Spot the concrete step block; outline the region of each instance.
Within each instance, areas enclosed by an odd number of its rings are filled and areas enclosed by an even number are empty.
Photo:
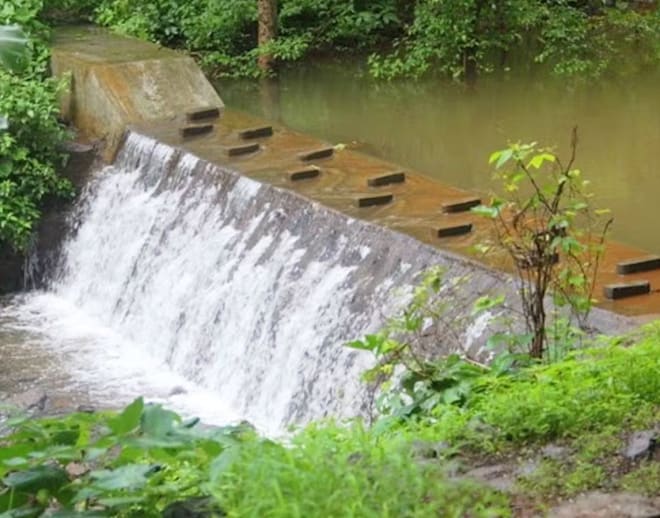
[[[640,258],[621,262],[617,264],[617,273],[622,275],[655,270],[660,268],[660,256],[650,256],[648,257]]]
[[[244,140],[248,140],[252,139],[269,137],[273,135],[273,128],[269,125],[265,125],[267,126],[262,126],[244,129],[239,131],[239,137]]]
[[[466,212],[475,207],[481,205],[481,199],[478,197],[465,197],[467,198],[458,199],[447,202],[442,204],[442,211],[445,213],[453,213]]]
[[[650,294],[650,281],[640,281],[627,283],[613,284],[604,286],[604,295],[607,299],[616,300],[639,295]]]
[[[459,223],[457,224],[453,224],[445,225],[438,227],[435,231],[437,237],[441,238],[450,237],[454,237],[468,234],[472,232],[473,228],[473,223]]]
[[[211,119],[215,119],[219,118],[220,114],[220,109],[217,107],[203,107],[187,112],[186,117],[188,121],[193,122],[201,121]]]
[[[230,157],[235,157],[247,155],[259,151],[260,147],[259,143],[250,143],[246,144],[242,144],[238,145],[227,146],[223,148],[225,154]]]
[[[181,137],[185,139],[210,134],[214,128],[214,124],[199,124],[195,125],[189,125],[184,127],[180,129],[180,133]]]
[[[299,153],[298,156],[299,159],[306,162],[316,160],[333,157],[334,152],[334,148],[330,146],[326,147],[320,148],[319,149],[311,150]]]
[[[288,172],[288,177],[290,181],[297,181],[316,178],[320,176],[321,170],[319,167],[312,165],[310,166],[294,170]]]
[[[393,194],[387,193],[388,194],[370,195],[360,196],[356,201],[358,207],[361,208],[376,206],[385,205],[391,203],[393,200]]]
[[[393,184],[402,183],[406,181],[405,172],[401,171],[393,171],[395,172],[388,173],[370,178],[366,181],[369,187],[378,187]]]

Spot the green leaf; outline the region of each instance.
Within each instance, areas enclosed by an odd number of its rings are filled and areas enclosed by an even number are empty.
[[[61,487],[68,482],[68,477],[66,473],[63,469],[49,465],[42,465],[23,471],[11,473],[4,478],[3,482],[5,485],[18,491],[34,493],[41,489],[47,489],[54,493]]]
[[[150,405],[145,407],[142,413],[141,424],[142,431],[147,435],[155,437],[164,437],[174,430],[175,425],[181,421],[180,417],[174,412],[164,409],[159,405]]]
[[[94,480],[93,487],[98,489],[109,490],[132,489],[138,489],[144,486],[147,482],[147,478],[154,470],[154,466],[142,464],[130,464],[111,470],[104,470],[94,471],[90,473],[90,477]]]
[[[121,414],[108,420],[108,425],[115,434],[120,435],[124,435],[138,427],[140,423],[140,419],[144,408],[143,398],[140,397],[135,400],[124,409]]]

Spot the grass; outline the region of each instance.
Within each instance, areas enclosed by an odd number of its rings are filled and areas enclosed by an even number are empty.
[[[660,493],[660,463],[653,461],[630,462],[620,454],[629,432],[649,428],[660,423],[660,326],[650,326],[631,348],[613,345],[574,354],[555,364],[526,368],[513,375],[483,374],[461,406],[444,404],[417,420],[382,419],[370,428],[357,421],[349,423],[317,422],[296,433],[285,446],[238,429],[200,430],[166,410],[136,401],[120,414],[78,414],[47,420],[16,419],[13,433],[0,440],[0,514],[12,507],[48,512],[59,506],[63,511],[105,510],[113,516],[157,516],[180,499],[209,498],[215,514],[233,517],[495,517],[510,516],[521,500],[534,509],[590,489],[625,490],[652,495]],[[514,467],[532,459],[534,468],[518,476],[517,494],[505,495],[463,478],[449,476],[449,466],[458,466],[459,471],[491,462],[508,462]],[[566,454],[554,459],[540,459],[539,452],[547,442],[563,447]],[[73,473],[64,468],[71,465],[82,468]],[[421,453],[420,444],[429,446],[427,454]]]

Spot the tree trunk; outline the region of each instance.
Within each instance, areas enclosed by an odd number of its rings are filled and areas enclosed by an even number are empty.
[[[259,47],[264,46],[277,37],[277,0],[258,0],[258,43]],[[258,65],[261,71],[266,75],[270,74],[273,69],[273,56],[269,54],[261,54],[258,59]]]

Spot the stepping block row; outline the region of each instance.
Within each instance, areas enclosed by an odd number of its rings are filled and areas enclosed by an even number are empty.
[[[211,106],[209,107],[203,107],[190,111],[186,113],[186,119],[190,122],[197,122],[212,119],[216,119],[220,117],[220,108]]]
[[[406,177],[405,172],[401,171],[393,171],[395,172],[388,173],[370,178],[367,181],[367,185],[370,187],[377,187],[401,183],[405,182]]]
[[[604,286],[604,296],[610,300],[617,300],[634,296],[649,294],[651,290],[650,281],[638,281],[636,282],[613,284]]]
[[[649,257],[642,258],[621,262],[617,264],[617,273],[624,275],[655,270],[660,268],[660,256],[651,256]]]
[[[179,130],[180,136],[185,139],[188,139],[193,137],[197,137],[209,134],[214,130],[214,124],[196,124],[194,125],[189,125],[184,127]]]
[[[442,211],[445,213],[455,213],[466,212],[475,207],[481,205],[481,199],[477,197],[465,197],[467,198],[458,199],[442,204]]]
[[[299,153],[298,156],[299,160],[306,162],[322,159],[329,158],[333,156],[334,152],[334,148],[330,146],[325,147]]]
[[[267,125],[265,126],[261,126],[240,130],[238,134],[241,139],[246,140],[269,137],[273,135],[273,130],[272,126]]]

